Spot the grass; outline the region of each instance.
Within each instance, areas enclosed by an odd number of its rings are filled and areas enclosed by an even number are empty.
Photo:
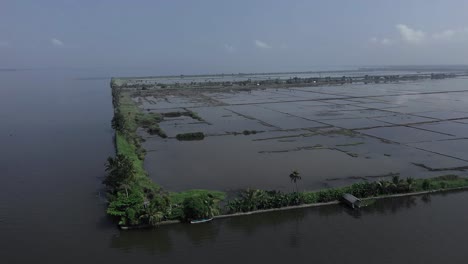
[[[204,119],[200,117],[197,113],[190,110],[188,110],[188,116],[192,118],[193,119],[203,122],[204,120]]]
[[[122,92],[120,96],[120,102],[119,109],[125,119],[125,128],[129,133],[130,137],[137,138],[136,131],[138,127],[147,128],[147,132],[153,135],[156,134],[164,138],[168,137],[166,134],[159,126],[159,122],[163,121],[163,116],[157,113],[145,113],[141,111],[141,110],[132,99],[128,92]]]
[[[128,141],[125,136],[118,132],[116,132],[116,148],[118,154],[122,154],[126,156],[131,160],[136,171],[136,183],[141,187],[152,189],[159,188],[155,183],[154,184],[148,176],[146,171],[144,170],[143,161],[137,154],[137,150],[136,146]]]
[[[160,188],[156,184],[152,182],[144,168],[143,162],[146,152],[141,145],[141,138],[136,133],[137,128],[140,127],[141,123],[155,122],[160,119],[159,115],[150,113],[146,114],[142,113],[141,111],[132,99],[131,100],[130,94],[123,92],[120,96],[119,111],[124,115],[125,121],[125,129],[128,133],[125,135],[117,130],[115,135],[116,145],[116,150],[118,154],[123,154],[132,160],[136,173],[137,178],[136,181],[140,187],[151,189],[156,189]]]
[[[225,199],[226,197],[226,193],[219,191],[215,191],[199,189],[192,189],[194,190],[190,190],[181,192],[172,192],[168,195],[170,199],[173,204],[181,204],[185,198],[204,194],[210,194],[217,200],[221,201]]]
[[[204,119],[200,117],[197,113],[190,110],[187,110],[183,112],[179,111],[175,112],[168,112],[163,114],[164,117],[168,117],[172,118],[184,116],[187,116],[193,119],[203,122],[204,120]]]
[[[445,176],[434,177],[436,178],[424,179],[419,179],[415,181],[415,183],[414,187],[415,191],[435,190],[438,189],[447,189],[454,188],[467,187],[468,185],[468,180],[467,178],[463,178],[456,175],[443,175]],[[428,184],[425,188],[425,183]]]
[[[160,128],[158,124],[164,117],[157,113],[143,113],[137,105],[132,99],[130,93],[124,91],[119,94],[118,109],[114,109],[120,112],[125,120],[123,132],[116,131],[115,138],[116,152],[125,156],[130,159],[136,172],[135,182],[133,184],[143,191],[148,190],[162,191],[160,187],[149,178],[147,173],[144,168],[144,160],[146,152],[141,145],[142,138],[135,133],[139,127],[146,128],[149,133],[155,133],[163,137],[167,136]],[[209,194],[213,196],[215,201],[219,204],[219,202],[225,200],[226,196],[224,192],[219,191],[201,190],[198,189],[181,192],[171,192],[168,196],[172,209],[167,219],[183,219],[182,203],[185,199],[191,197],[205,194]],[[186,140],[203,139],[205,134],[198,132],[178,135],[181,140]],[[203,120],[192,111],[182,113],[198,120]]]

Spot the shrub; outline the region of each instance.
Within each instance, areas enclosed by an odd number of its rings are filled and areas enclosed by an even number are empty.
[[[195,219],[201,219],[213,217],[219,213],[217,206],[214,201],[213,197],[209,194],[200,194],[185,198],[183,202],[183,207],[184,219],[188,221]]]
[[[427,190],[429,189],[431,185],[429,180],[425,179],[422,183],[422,188],[423,190]]]
[[[181,141],[199,140],[203,140],[205,136],[203,132],[196,132],[194,133],[177,134],[176,137],[176,138]]]

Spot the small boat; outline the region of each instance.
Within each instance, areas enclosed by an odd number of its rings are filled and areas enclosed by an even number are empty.
[[[191,220],[190,223],[193,224],[197,224],[202,223],[209,222],[213,220],[213,218],[209,218],[207,219]]]

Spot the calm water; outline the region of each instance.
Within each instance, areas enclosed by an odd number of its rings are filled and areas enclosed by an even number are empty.
[[[468,242],[468,212],[466,205],[468,192],[382,201],[358,214],[340,206],[299,210],[221,220],[198,226],[178,225],[161,227],[151,231],[120,232],[105,215],[105,206],[99,196],[104,160],[113,153],[111,122],[112,110],[108,79],[78,80],[77,77],[111,76],[104,73],[97,74],[84,71],[23,71],[19,72],[0,72],[0,195],[0,263],[94,263],[98,261],[109,263],[124,263],[139,261],[166,263],[206,262],[241,263],[282,263],[293,260],[306,260],[317,263],[466,263],[468,256],[466,249]]]

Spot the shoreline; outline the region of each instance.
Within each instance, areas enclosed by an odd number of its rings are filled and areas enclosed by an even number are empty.
[[[213,220],[220,219],[258,214],[281,211],[285,211],[290,210],[325,206],[336,205],[341,203],[341,201],[335,200],[335,201],[319,203],[305,204],[268,209],[256,210],[247,212],[243,212],[213,216]],[[442,189],[431,190],[414,192],[406,193],[395,194],[380,196],[373,197],[361,198],[362,201],[371,200],[379,200],[404,197],[425,195],[426,194],[451,192],[456,191],[461,191],[468,190],[468,185],[463,187],[458,187]],[[156,228],[159,226],[163,225],[184,224],[185,222],[178,220],[170,220],[157,223],[159,224],[155,226],[150,225],[138,226],[118,226],[122,230],[126,230],[145,229]]]

